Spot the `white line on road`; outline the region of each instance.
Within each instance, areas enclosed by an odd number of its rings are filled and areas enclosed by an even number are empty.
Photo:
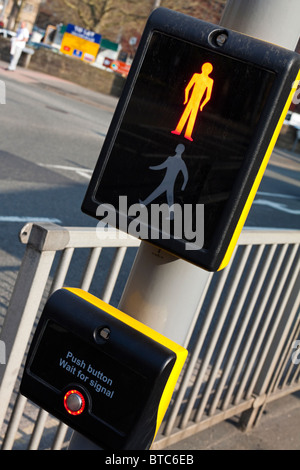
[[[90,179],[90,173],[87,172],[91,170],[79,170],[75,172],[77,173],[77,174],[84,177],[88,179]]]
[[[298,215],[300,215],[300,210],[296,210],[290,209],[284,204],[274,202],[266,200],[260,199],[256,199],[258,200],[254,200],[253,204],[260,205],[265,205],[273,208],[277,210],[291,214]]]
[[[299,197],[285,194],[278,193],[274,193],[259,191],[257,191],[257,195],[273,197],[282,198],[297,200],[299,200]]]
[[[61,220],[54,218],[33,217],[27,216],[0,216],[0,222],[26,222],[24,223],[30,222],[45,223],[45,222],[62,224]]]
[[[92,175],[93,170],[84,168],[72,167],[67,166],[63,165],[59,165],[49,164],[38,163],[39,166],[41,166],[55,169],[59,169],[63,170],[72,171],[85,178],[90,179],[91,173]]]

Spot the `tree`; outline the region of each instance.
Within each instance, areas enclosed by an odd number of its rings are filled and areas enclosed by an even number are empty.
[[[137,45],[147,19],[154,7],[161,6],[176,10],[207,21],[218,23],[226,0],[178,0],[120,0],[117,2],[113,0],[47,0],[41,11],[38,26],[45,27],[48,23],[55,24],[62,23],[66,24],[71,23],[78,25],[101,34],[103,38],[122,44],[123,49],[132,56]],[[137,43],[135,47],[130,46],[130,37],[137,37]],[[43,24],[41,24],[42,13],[47,14],[48,21],[46,25],[44,14]]]
[[[61,0],[62,5],[64,5],[64,9],[73,17],[77,19],[76,24],[85,28],[98,32],[101,27],[101,22],[104,16],[104,15],[112,13],[115,8],[110,0],[104,0],[100,1],[94,0]]]
[[[48,17],[48,22],[57,23],[61,22],[65,24],[72,23],[101,34],[108,39],[115,41],[119,40],[121,34],[128,28],[139,27],[139,23],[145,23],[151,9],[152,0],[143,0],[142,2],[135,0],[120,0],[116,3],[115,0],[52,0],[51,2],[48,0],[45,5],[41,10],[41,16],[46,13]]]
[[[14,0],[12,5],[11,10],[8,17],[7,28],[11,30],[13,30],[17,21],[17,19],[21,10],[22,4],[22,2],[17,1],[19,0]]]

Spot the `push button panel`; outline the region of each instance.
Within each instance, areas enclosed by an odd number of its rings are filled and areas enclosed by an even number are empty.
[[[110,353],[111,348],[107,348],[108,344],[98,344],[94,339],[90,342],[55,321],[49,319],[43,333],[43,337],[33,358],[30,367],[30,373],[36,378],[50,384],[62,397],[71,390],[79,391],[89,407],[88,413],[96,419],[113,427],[119,433],[123,435],[129,432],[149,393],[152,379],[150,371],[146,372],[142,371],[142,363],[136,360],[135,371],[126,359],[126,351],[121,355],[121,351],[115,351],[117,357],[113,357]],[[132,337],[132,347],[140,349],[139,343]],[[153,351],[153,361],[159,352]],[[78,413],[69,413],[69,415],[78,416]],[[63,411],[65,416],[66,407]],[[86,409],[82,415],[86,413]]]
[[[85,292],[78,289],[62,289],[55,292],[46,304],[31,345],[21,384],[21,393],[59,419],[105,449],[132,449],[141,450],[149,448],[154,438],[170,400],[178,377],[187,355],[185,349],[125,314]]]

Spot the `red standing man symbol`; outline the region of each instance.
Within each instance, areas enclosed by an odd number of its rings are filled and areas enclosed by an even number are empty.
[[[213,69],[212,63],[204,63],[201,70],[201,73],[195,73],[192,77],[185,90],[185,99],[184,103],[186,106],[184,111],[179,121],[175,130],[171,131],[173,134],[180,135],[186,123],[187,123],[186,129],[184,137],[193,142],[192,134],[199,109],[202,111],[207,102],[210,100],[213,86],[214,80],[209,76]],[[191,88],[192,90],[190,95]]]

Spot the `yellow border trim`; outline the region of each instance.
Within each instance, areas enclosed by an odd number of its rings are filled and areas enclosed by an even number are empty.
[[[300,79],[300,71],[299,71],[295,80],[292,88],[277,125],[257,175],[250,192],[243,210],[234,232],[223,260],[217,271],[221,270],[227,266],[231,258],[232,254],[237,242],[251,207],[257,191],[266,168],[278,137],[282,126],[292,101],[294,95],[297,89]]]
[[[176,354],[177,358],[166,385],[160,401],[157,417],[157,423],[154,438],[160,426],[171,399],[173,392],[179,376],[188,354],[187,350],[181,346],[159,333],[130,316],[89,293],[79,288],[64,288],[86,301],[109,314],[133,328],[139,331],[155,341],[171,350]]]

